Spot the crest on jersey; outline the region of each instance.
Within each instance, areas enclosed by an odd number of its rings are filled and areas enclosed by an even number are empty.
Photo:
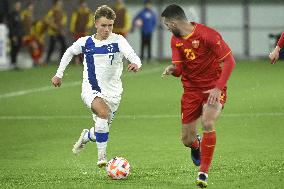
[[[107,47],[108,51],[111,52],[114,50],[114,46],[111,44],[110,43]]]
[[[199,40],[193,40],[192,43],[193,48],[198,48],[199,46]]]

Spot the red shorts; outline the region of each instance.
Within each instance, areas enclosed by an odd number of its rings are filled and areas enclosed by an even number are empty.
[[[203,105],[206,103],[209,95],[209,93],[204,93],[197,91],[191,91],[189,92],[184,92],[182,96],[181,102],[182,124],[187,124],[192,122],[198,119],[202,114]],[[226,88],[224,88],[221,94],[220,101],[220,102],[222,105],[223,108],[227,97]]]

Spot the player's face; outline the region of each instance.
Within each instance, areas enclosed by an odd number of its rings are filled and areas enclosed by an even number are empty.
[[[98,19],[95,22],[95,26],[97,30],[97,36],[95,36],[99,39],[107,39],[112,32],[113,28],[114,20],[107,19],[106,17],[102,17]]]
[[[172,21],[166,20],[168,19],[163,18],[163,22],[164,24],[171,33],[173,33],[173,35],[177,37],[181,37],[181,33],[180,30],[176,27],[176,23]]]

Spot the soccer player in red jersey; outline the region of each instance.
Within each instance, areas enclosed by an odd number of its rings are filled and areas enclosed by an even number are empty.
[[[270,61],[271,59],[271,64],[275,64],[276,62],[279,58],[279,53],[281,49],[282,47],[283,49],[284,43],[284,32],[282,32],[280,39],[279,39],[275,48],[269,55]]]
[[[226,101],[226,84],[235,65],[235,61],[233,56],[231,50],[218,32],[213,29],[198,23],[188,21],[183,9],[178,5],[172,4],[165,8],[161,15],[164,24],[173,35],[171,39],[172,59],[172,64],[165,68],[162,76],[169,75],[180,77],[184,90],[181,101],[182,129],[182,141],[185,146],[191,148],[191,157],[195,165],[200,167],[196,183],[199,187],[203,188],[207,187],[208,172],[212,159],[216,142],[216,133],[214,125]],[[197,135],[197,122],[200,118],[203,132],[202,139]]]

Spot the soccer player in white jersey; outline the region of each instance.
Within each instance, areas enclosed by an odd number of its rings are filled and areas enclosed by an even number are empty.
[[[85,104],[92,110],[95,126],[89,130],[84,128],[78,140],[75,144],[72,150],[74,154],[78,154],[89,141],[96,142],[98,151],[98,160],[97,164],[100,168],[107,164],[106,151],[110,125],[118,108],[120,102],[123,89],[122,87],[121,76],[123,68],[123,57],[126,57],[130,62],[127,68],[130,71],[137,72],[141,66],[141,61],[132,48],[123,36],[113,33],[112,32],[114,21],[116,16],[114,11],[110,7],[103,5],[96,10],[94,18],[97,31],[97,33],[91,36],[81,37],[67,49],[62,58],[58,69],[55,75],[52,79],[52,84],[56,87],[60,87],[62,80],[64,70],[71,60],[73,56],[83,53],[84,55],[84,67],[81,97]]]

